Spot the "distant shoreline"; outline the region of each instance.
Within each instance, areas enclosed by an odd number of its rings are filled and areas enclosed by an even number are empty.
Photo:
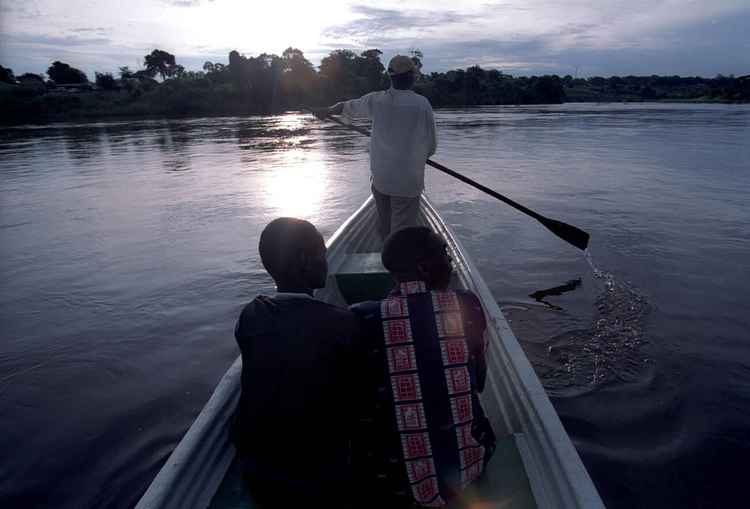
[[[43,119],[33,119],[13,121],[0,118],[0,125],[8,127],[35,126],[44,126],[56,124],[94,123],[101,122],[164,120],[180,120],[204,118],[218,118],[225,117],[229,118],[244,117],[267,117],[281,115],[296,112],[305,113],[300,108],[291,108],[274,112],[241,112],[235,113],[227,112],[205,113],[162,114],[97,113],[93,114],[55,117]],[[564,104],[595,104],[599,105],[616,104],[688,104],[692,105],[705,104],[740,105],[750,104],[750,101],[731,101],[711,99],[664,99],[660,100],[647,100],[575,101],[565,101],[561,103],[515,104],[496,105],[492,104],[473,104],[469,105],[453,104],[434,107],[437,112],[444,109],[469,108],[479,108],[491,106],[498,106],[507,107],[552,106]]]
[[[228,63],[205,61],[201,71],[190,71],[178,64],[175,55],[158,49],[144,56],[144,69],[132,71],[127,67],[119,68],[119,78],[110,73],[97,73],[94,83],[80,70],[60,61],[53,62],[44,75],[25,73],[16,78],[11,69],[0,66],[0,125],[149,118],[191,118],[246,115],[265,115],[298,110],[306,106],[325,106],[389,88],[390,80],[378,49],[368,49],[359,53],[346,49],[332,50],[316,68],[299,49],[289,47],[280,55],[264,53],[256,57],[247,57],[234,50],[228,53]],[[750,103],[750,75],[707,78],[695,76],[618,76],[581,78],[569,75],[512,76],[497,69],[485,69],[473,64],[467,68],[419,74],[413,89],[428,99],[434,108],[575,103]],[[416,68],[421,69],[422,52],[415,49],[410,54]]]

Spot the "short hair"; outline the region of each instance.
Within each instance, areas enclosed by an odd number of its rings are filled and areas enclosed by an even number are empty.
[[[391,82],[394,88],[402,90],[406,90],[412,88],[416,80],[416,75],[414,71],[409,71],[403,73],[394,75],[390,75]]]
[[[440,253],[444,244],[430,228],[423,226],[402,228],[389,235],[385,241],[381,257],[384,267],[390,272],[396,274],[411,274],[417,271],[419,263]]]
[[[321,237],[314,225],[304,220],[288,217],[280,217],[270,222],[261,233],[259,244],[259,251],[262,263],[270,275],[276,280],[294,271],[290,264],[297,262],[296,253],[310,250]]]

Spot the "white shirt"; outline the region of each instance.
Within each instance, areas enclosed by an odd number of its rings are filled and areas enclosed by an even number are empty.
[[[384,194],[401,197],[418,197],[424,188],[424,167],[427,158],[436,152],[437,145],[435,121],[431,105],[426,98],[410,90],[402,90],[391,88],[389,90],[373,92],[356,99],[344,102],[343,114],[351,118],[358,117],[368,117],[372,122],[372,135],[370,141],[370,167],[375,189]]]

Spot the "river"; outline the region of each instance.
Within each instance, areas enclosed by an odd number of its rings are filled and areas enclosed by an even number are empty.
[[[274,216],[291,215],[308,218],[328,237],[368,195],[367,142],[360,135],[295,114],[272,117],[126,121],[5,128],[0,135],[0,507],[131,507],[199,412],[220,377],[238,353],[233,337],[234,322],[244,302],[273,288],[259,261],[256,249],[260,229]],[[477,263],[530,358],[608,507],[736,507],[745,502],[746,459],[750,454],[750,318],[744,295],[750,283],[750,107],[737,105],[569,104],[557,106],[492,107],[438,110],[439,149],[435,159],[552,218],[572,223],[590,232],[594,272],[580,252],[556,238],[531,219],[448,177],[428,169],[427,192]]]

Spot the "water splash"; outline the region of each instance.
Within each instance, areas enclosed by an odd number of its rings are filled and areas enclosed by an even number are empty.
[[[647,341],[645,333],[645,320],[651,309],[647,299],[627,282],[616,279],[614,275],[599,269],[594,264],[591,254],[587,249],[583,255],[592,270],[594,280],[602,282],[602,288],[595,301],[596,311],[591,328],[566,334],[549,347],[548,353],[557,366],[544,374],[544,386],[552,392],[567,392],[571,390],[587,390],[612,382],[626,382],[635,381],[649,362],[643,348]]]

